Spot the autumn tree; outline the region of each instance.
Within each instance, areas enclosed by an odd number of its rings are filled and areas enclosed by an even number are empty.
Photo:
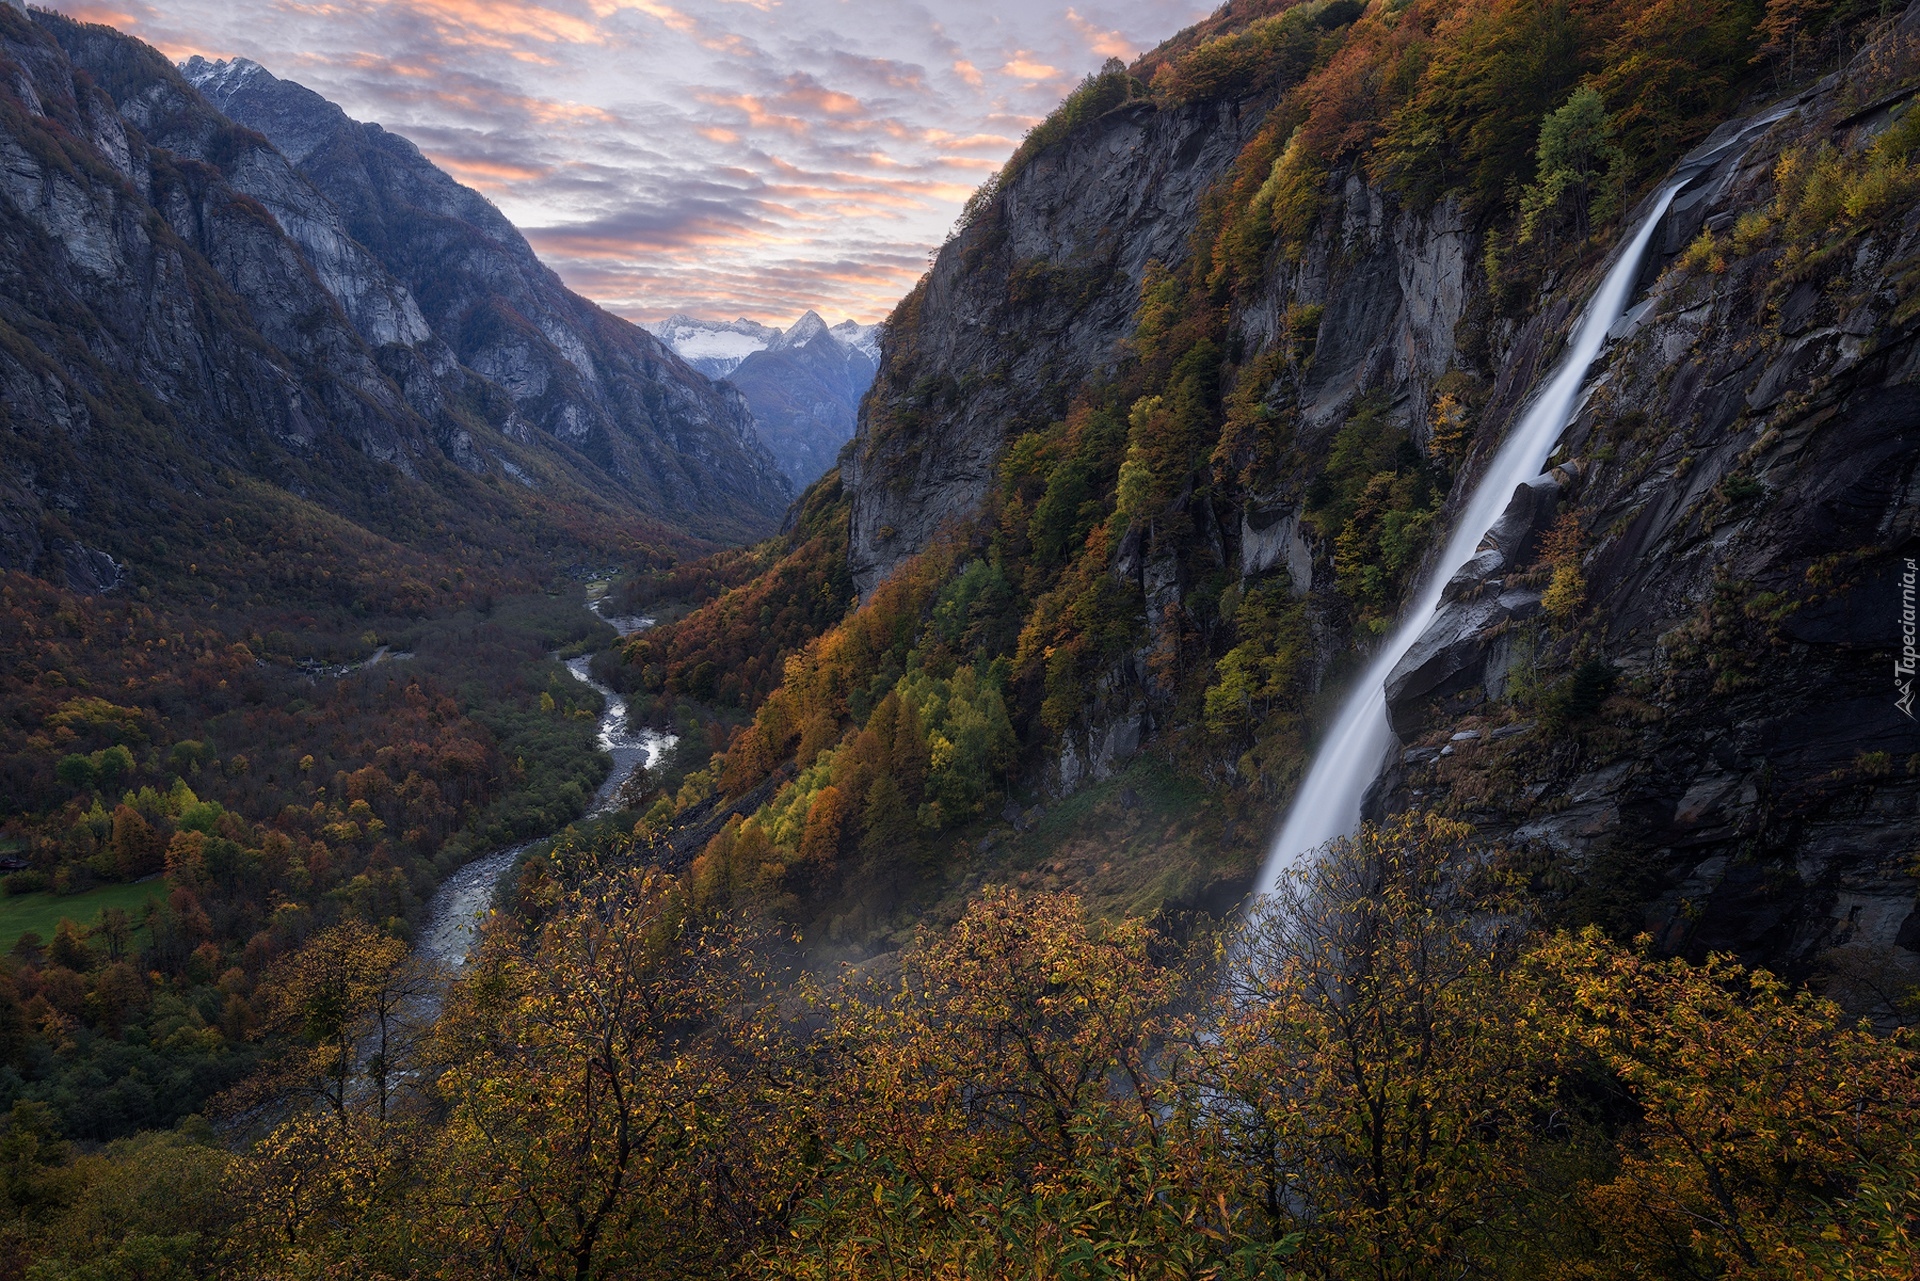
[[[909,1277],[1266,1277],[1294,1243],[1265,1236],[1233,1184],[1218,1179],[1204,1131],[1168,1086],[1158,1056],[1177,1025],[1172,1008],[1186,975],[1157,956],[1167,945],[1140,921],[1089,922],[1075,897],[991,890],[947,932],[923,931],[902,962],[898,980],[857,982],[840,998],[831,1036],[832,1063],[815,1110],[831,1144],[817,1189],[795,1212],[792,1237],[762,1255],[762,1275],[820,1278]]]
[[[766,1188],[798,1149],[762,1099],[778,1082],[777,1022],[764,1004],[764,984],[738,932],[696,913],[676,879],[654,870],[588,865],[557,891],[536,936],[524,941],[509,930],[490,935],[441,1021],[437,1056],[448,1065],[437,1089],[450,1112],[433,1154],[435,1198],[458,1208],[437,1224],[432,1248],[458,1272],[543,1277],[718,1275],[734,1242],[730,1232],[780,1199]]]
[[[1644,938],[1631,947],[1611,943],[1591,928],[1579,935],[1559,935],[1528,954],[1522,971],[1523,1025],[1547,1029],[1570,1064],[1588,1055],[1640,1117],[1622,1143],[1617,1174],[1591,1183],[1582,1193],[1587,1220],[1601,1226],[1601,1265],[1679,1275],[1750,1277],[1904,1277],[1920,1274],[1920,1056],[1908,1034],[1886,1037],[1847,1021],[1829,1001],[1717,955],[1698,965],[1655,955]],[[1601,1275],[1589,1267],[1568,1266],[1562,1276]]]
[[[418,1035],[414,1004],[434,989],[438,977],[430,965],[413,955],[404,943],[353,918],[315,934],[304,946],[272,967],[260,989],[267,1030],[288,1037],[292,1045],[273,1070],[247,1088],[247,1102],[267,1097],[306,1101],[321,1106],[342,1122],[352,1110],[386,1120],[399,1087],[414,1065],[407,1061]]]
[[[1287,876],[1269,899],[1256,906],[1227,966],[1217,1033],[1197,1042],[1194,1061],[1203,1092],[1222,1101],[1219,1122],[1260,1186],[1260,1201],[1281,1227],[1306,1233],[1301,1259],[1311,1276],[1411,1279],[1472,1270],[1494,1254],[1499,1224],[1508,1217],[1551,1078],[1548,1048],[1516,1015],[1502,975],[1522,942],[1522,922],[1462,823],[1412,814],[1336,841]]]

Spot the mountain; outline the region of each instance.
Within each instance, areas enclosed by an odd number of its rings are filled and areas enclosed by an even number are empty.
[[[809,311],[784,331],[742,319],[727,323],[702,321],[678,315],[655,327],[655,332],[688,362],[715,377],[724,377],[745,396],[760,431],[783,471],[796,487],[805,487],[832,467],[840,448],[852,435],[860,403],[878,368],[880,326],[861,326],[850,320],[829,328],[817,313]]]
[[[648,328],[690,365],[711,378],[722,379],[731,374],[748,355],[766,348],[780,336],[781,330],[742,318],[729,322],[702,321],[682,314],[677,314]]]
[[[785,472],[800,487],[810,483],[831,468],[842,445],[852,436],[861,400],[873,380],[879,364],[873,352],[873,327],[857,327],[848,322],[831,329],[811,310],[764,349],[748,355],[729,377],[751,405],[758,428]]]
[[[505,391],[514,412],[502,429],[524,442],[546,437],[590,460],[641,508],[710,536],[738,537],[765,530],[782,512],[791,493],[761,447],[742,399],[692,370],[655,337],[571,292],[535,255],[523,236],[480,194],[453,181],[401,136],[351,119],[325,99],[248,61],[212,62],[196,58],[183,65],[182,72],[218,110],[268,139],[336,211],[343,230],[412,294],[426,323],[463,366]]]
[[[1920,546],[1920,310],[1913,301],[1920,242],[1920,111],[1911,110],[1916,8],[1871,30],[1806,18],[1788,42],[1738,24],[1650,36],[1631,5],[1566,34],[1568,59],[1531,64],[1492,27],[1404,24],[1359,5],[1234,3],[1134,64],[1108,63],[1023,142],[885,326],[881,367],[839,472],[858,607],[818,638],[770,653],[719,605],[632,646],[636,690],[669,699],[705,670],[784,674],[716,685],[759,713],[722,770],[765,876],[733,894],[884,931],[935,907],[945,876],[1008,876],[1038,860],[1097,900],[1223,909],[1247,892],[1341,702],[1410,606],[1501,447],[1551,379],[1612,259],[1644,230],[1648,246],[1597,356],[1541,474],[1491,500],[1498,519],[1383,690],[1389,726],[1346,772],[1369,817],[1436,809],[1527,866],[1543,919],[1651,935],[1673,954],[1724,950],[1798,977],[1825,975],[1857,1012],[1904,1018],[1884,994],[1920,979],[1920,908],[1912,875],[1920,734],[1901,695],[1904,601]],[[780,844],[819,787],[879,795],[866,766],[813,766],[814,754],[856,732],[890,746],[924,829],[892,864],[872,852],[906,831],[880,810],[845,820],[839,863]],[[1074,800],[1036,845],[1017,796]],[[1686,69],[1650,79],[1629,51],[1649,41]],[[719,884],[744,874],[717,837],[699,866]],[[1813,47],[1843,70],[1784,92]],[[1417,28],[1427,71],[1389,76]],[[965,688],[972,746],[962,750],[951,702]],[[1004,714],[1017,750],[978,734]],[[899,746],[908,708],[923,747]],[[790,751],[803,778],[773,774]]]
[[[860,350],[878,363],[880,352],[880,336],[882,325],[861,325],[849,319],[831,327],[829,331],[841,344]]]

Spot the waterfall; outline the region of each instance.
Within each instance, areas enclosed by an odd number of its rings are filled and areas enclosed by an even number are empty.
[[[1266,894],[1300,857],[1332,839],[1352,833],[1358,827],[1364,795],[1381,771],[1394,740],[1388,721],[1384,688],[1389,675],[1430,624],[1447,583],[1474,555],[1484,537],[1505,510],[1517,486],[1537,476],[1578,407],[1587,372],[1630,299],[1649,242],[1674,196],[1701,167],[1698,161],[1664,189],[1586,307],[1559,366],[1486,468],[1440,557],[1398,626],[1359,679],[1301,786],[1283,828],[1271,848],[1255,890]],[[1711,153],[1716,160],[1726,147]]]

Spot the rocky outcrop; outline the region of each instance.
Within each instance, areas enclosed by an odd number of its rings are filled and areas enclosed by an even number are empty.
[[[1417,440],[1424,438],[1431,388],[1458,361],[1456,334],[1467,308],[1478,239],[1455,200],[1447,199],[1424,211],[1410,211],[1354,173],[1341,181],[1338,216],[1328,215],[1323,233],[1311,239],[1297,264],[1278,256],[1266,278],[1266,287],[1235,319],[1245,344],[1255,349],[1291,339],[1288,314],[1317,308],[1311,362],[1295,393],[1303,424],[1312,432],[1336,425],[1359,394],[1385,389],[1393,408]]]
[[[1434,618],[1389,675],[1384,685],[1389,721],[1396,734],[1406,737],[1424,727],[1431,703],[1472,689],[1491,690],[1487,697],[1499,697],[1512,651],[1505,641],[1509,624],[1532,618],[1541,611],[1542,593],[1533,586],[1508,583],[1506,575],[1529,567],[1542,536],[1556,519],[1562,494],[1573,489],[1582,469],[1575,461],[1518,486],[1502,515],[1483,538],[1472,559],[1446,583]]]
[[[651,334],[571,292],[536,256],[524,238],[482,195],[453,181],[406,140],[375,125],[355,122],[328,100],[249,62],[212,63],[196,58],[185,65],[186,75],[222,113],[264,135],[323,197],[345,233],[417,302],[417,314],[462,366],[505,392],[514,412],[503,428],[524,443],[549,439],[563,455],[584,458],[640,508],[710,537],[746,538],[772,530],[793,493],[764,447],[742,396],[696,372]],[[326,249],[332,242],[329,228],[313,227],[310,234]]]
[[[1005,441],[1059,417],[1074,386],[1120,361],[1148,264],[1183,262],[1203,194],[1227,169],[1263,116],[1265,103],[1219,102],[1168,110],[1134,100],[1032,158],[978,218],[942,247],[932,270],[885,330],[880,371],[843,473],[852,499],[851,563],[857,587],[867,593],[900,561],[926,547],[941,528],[978,510]]]

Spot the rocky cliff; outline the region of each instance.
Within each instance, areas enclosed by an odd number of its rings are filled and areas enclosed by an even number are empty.
[[[974,514],[985,499],[1000,452],[1010,438],[1062,415],[1075,388],[1112,371],[1122,359],[1149,264],[1176,266],[1186,260],[1204,194],[1224,174],[1264,116],[1265,102],[1220,101],[1166,111],[1136,99],[1038,155],[948,244],[884,333],[881,365],[845,474],[852,499],[851,565],[860,591],[869,592],[896,564],[925,547],[942,528]]]
[[[1920,848],[1920,734],[1898,681],[1901,650],[1911,639],[1913,563],[1920,550],[1920,322],[1914,300],[1920,213],[1909,189],[1875,206],[1870,189],[1905,129],[1913,88],[1893,72],[1920,25],[1912,13],[1877,48],[1796,101],[1784,119],[1683,187],[1657,234],[1647,291],[1613,332],[1586,406],[1563,438],[1560,467],[1517,498],[1506,523],[1515,535],[1571,515],[1584,535],[1573,568],[1584,586],[1577,612],[1556,623],[1539,617],[1544,580],[1522,555],[1460,584],[1425,645],[1451,671],[1425,688],[1388,686],[1407,746],[1380,803],[1391,806],[1450,796],[1488,832],[1535,851],[1565,879],[1564,892],[1684,950],[1729,949],[1800,969],[1821,966],[1845,986],[1877,973],[1885,992],[1920,975],[1914,877]],[[1573,731],[1553,732],[1514,690],[1554,656],[1596,664],[1616,693]],[[1833,228],[1803,174],[1818,163],[1866,216]]]
[[[0,11],[0,51],[9,69],[4,96],[5,312],[6,509],[1,553],[9,567],[65,571],[69,581],[96,584],[95,549],[81,555],[76,539],[108,537],[125,503],[165,503],[149,486],[183,485],[194,463],[240,466],[302,493],[333,490],[321,460],[345,453],[417,478],[442,458],[435,426],[412,409],[295,243],[261,202],[234,185],[218,166],[153,146],[102,86],[129,87],[144,72],[189,100],[198,100],[152,51],[125,41],[139,65],[93,76],[77,68],[51,33],[78,31],[61,19]],[[218,142],[228,163],[270,189],[288,176],[263,142],[215,122],[202,104],[203,142]],[[368,312],[393,298],[375,270]],[[135,110],[152,121],[165,107],[148,97]],[[352,463],[347,478],[364,481],[368,468]]]
[[[543,436],[588,459],[643,508],[711,535],[739,537],[765,531],[782,513],[791,494],[763,448],[742,398],[692,370],[655,337],[571,292],[535,255],[523,236],[482,195],[453,181],[401,136],[351,119],[321,96],[245,61],[218,64],[195,58],[182,69],[209,102],[234,120],[265,135],[337,214],[338,234],[327,228],[314,237],[328,244],[350,236],[418,302],[416,316],[462,365],[506,391],[515,410],[505,429],[525,442]],[[363,330],[371,343],[391,342],[383,317],[378,332]],[[301,222],[282,220],[299,239]]]
[[[1028,555],[1084,434],[1071,416],[1123,387],[1127,464],[1094,519],[1079,577],[1026,571],[1035,594],[1013,669],[1029,663],[1047,749],[1036,773],[1060,791],[1104,777],[1158,734],[1211,775],[1265,796],[1272,823],[1357,659],[1383,631],[1489,456],[1554,360],[1631,208],[1589,240],[1571,221],[1532,239],[1489,198],[1386,181],[1392,166],[1328,143],[1324,170],[1294,165],[1318,109],[1262,89],[1178,95],[1179,79],[1148,58],[1123,99],[1017,159],[896,314],[848,466],[854,574],[865,594],[946,527],[994,555]],[[1920,402],[1913,389],[1919,218],[1912,164],[1920,117],[1906,115],[1920,72],[1914,15],[1876,29],[1847,67],[1787,101],[1792,111],[1698,169],[1666,214],[1629,315],[1618,327],[1550,472],[1525,488],[1392,691],[1399,745],[1371,812],[1414,806],[1452,810],[1535,862],[1542,899],[1570,918],[1654,931],[1672,949],[1728,947],[1777,966],[1914,977],[1920,737],[1894,686],[1906,574],[1915,554]],[[1218,382],[1152,371],[1175,298],[1185,299],[1187,359],[1204,346]],[[1180,64],[1230,65],[1231,34]],[[1206,434],[1180,437],[1178,395],[1189,395]],[[1635,194],[1658,191],[1664,164],[1637,180]],[[1743,119],[1768,111],[1759,84]]]

